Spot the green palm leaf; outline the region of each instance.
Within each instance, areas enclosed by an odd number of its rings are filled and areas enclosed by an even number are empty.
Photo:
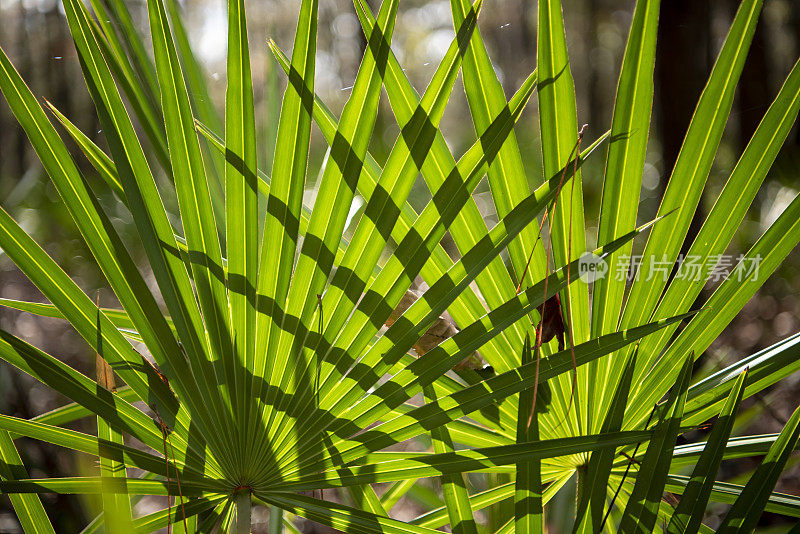
[[[26,532],[35,533],[55,533],[46,513],[41,501],[37,495],[25,494],[19,494],[11,492],[9,496],[17,516]],[[7,431],[0,431],[0,482],[12,482],[16,480],[28,478],[27,472],[23,464],[16,447]]]
[[[690,354],[684,361],[678,380],[671,391],[663,416],[653,430],[653,437],[648,446],[637,475],[636,483],[631,493],[620,524],[620,532],[652,531],[655,527],[658,513],[669,467],[669,462],[679,430],[692,369],[693,360]]]
[[[269,507],[269,532],[298,532],[294,514],[348,532],[543,532],[566,500],[577,503],[573,531],[710,531],[701,522],[709,501],[733,504],[722,529],[753,529],[762,511],[800,517],[800,499],[773,491],[799,438],[798,410],[780,434],[731,437],[738,404],[798,370],[798,334],[690,383],[692,366],[800,241],[800,196],[775,219],[697,314],[688,312],[707,280],[662,279],[647,259],[663,253],[671,266],[683,245],[707,267],[730,246],[800,112],[800,64],[795,65],[735,166],[696,238],[686,239],[719,146],[763,2],[743,0],[695,112],[654,222],[635,228],[651,119],[655,49],[659,0],[637,0],[619,76],[610,131],[583,149],[561,2],[544,0],[538,4],[537,67],[508,99],[478,24],[482,1],[450,0],[454,34],[424,93],[414,88],[402,62],[403,4],[384,0],[377,15],[364,0],[353,2],[367,44],[354,85],[338,117],[315,91],[318,28],[330,14],[315,0],[300,1],[291,61],[270,41],[268,46],[289,80],[280,106],[269,87],[266,107],[279,112],[275,142],[261,160],[272,162],[268,173],[258,168],[257,73],[252,71],[244,1],[229,0],[225,122],[221,123],[177,1],[148,0],[149,38],[136,34],[135,13],[120,0],[81,1],[64,0],[64,13],[106,140],[94,142],[53,105],[39,103],[1,50],[0,90],[20,123],[105,281],[118,306],[101,308],[11,216],[17,206],[0,209],[0,248],[43,294],[42,302],[1,298],[3,308],[67,321],[97,355],[98,380],[1,329],[0,358],[68,399],[61,407],[28,419],[0,414],[0,483],[26,532],[53,532],[38,493],[79,494],[102,504],[83,531],[249,532],[253,503]],[[595,254],[616,270],[590,286],[578,278],[588,234],[581,174],[585,160],[608,139]],[[88,476],[28,475],[18,449],[30,438],[98,461]],[[441,126],[461,74],[475,138],[462,153],[451,150]],[[529,139],[542,139],[543,175],[527,176],[514,130],[535,90],[539,121]],[[720,461],[767,455],[745,486],[717,480]],[[638,277],[629,287],[616,271],[633,249],[631,240],[653,224]],[[44,110],[49,108],[98,174],[82,174]],[[399,131],[386,160],[369,151],[382,136],[383,116],[395,118]],[[485,177],[498,223],[489,227],[472,195]],[[675,445],[675,438],[719,415],[707,442]],[[328,149],[312,204],[302,202],[318,149]],[[398,502],[405,497],[423,504],[418,517],[400,522]],[[131,217],[139,239],[127,243],[112,210]],[[431,199],[421,211],[411,205],[421,175]],[[140,512],[144,496],[159,497],[159,509]],[[568,346],[530,341],[568,335]],[[342,492],[348,505],[332,501],[330,487]],[[662,498],[664,490],[683,496],[677,505]],[[462,361],[489,363],[479,374]],[[543,243],[554,250],[550,266]],[[757,277],[747,270],[757,260]]]
[[[797,409],[782,430],[780,435],[770,448],[762,462],[743,489],[720,525],[719,532],[753,531],[777,481],[789,456],[794,449],[800,435],[800,409]]]
[[[668,526],[668,532],[696,532],[702,519],[713,486],[717,471],[725,451],[725,446],[733,428],[735,413],[742,398],[744,384],[747,373],[745,372],[738,377],[721,413],[692,474],[691,480],[682,494],[682,498]]]

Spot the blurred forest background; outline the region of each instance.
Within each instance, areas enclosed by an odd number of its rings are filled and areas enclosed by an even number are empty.
[[[641,221],[650,220],[655,213],[695,105],[737,7],[736,0],[671,0],[662,2],[652,126],[639,213]],[[0,44],[37,95],[47,98],[102,147],[103,135],[83,80],[59,0],[0,0]],[[91,295],[106,286],[23,133],[3,100],[0,104],[0,202]],[[737,100],[695,220],[701,222],[800,51],[800,0],[766,0],[738,91]],[[634,0],[563,0],[567,37],[578,99],[578,121],[590,124],[586,139],[591,141],[610,127],[613,100]],[[709,373],[722,363],[738,360],[800,329],[800,257],[794,253],[697,364],[696,373]],[[283,79],[265,44],[271,37],[289,54],[298,5],[297,0],[265,0],[247,3],[262,164],[268,172]],[[342,109],[366,44],[350,0],[321,0],[316,90],[336,113]],[[479,25],[508,95],[536,65],[536,2],[531,0],[485,0]],[[393,48],[415,86],[422,91],[454,35],[448,0],[402,0]],[[225,89],[226,11],[224,0],[188,0],[182,5],[189,36],[207,76],[211,101],[198,97],[196,105],[222,110]],[[730,250],[731,256],[745,251],[800,189],[800,136],[796,125]],[[93,375],[95,355],[64,323],[0,308],[0,326]],[[50,391],[2,362],[0,366],[0,413],[31,417],[64,403]],[[800,377],[793,377],[748,404],[739,431],[778,432],[800,395]],[[463,91],[458,83],[441,126],[452,150],[459,155],[475,140]],[[29,440],[20,449],[33,477],[73,471],[77,456]],[[532,187],[541,180],[541,153],[536,105],[531,104],[516,130]],[[605,148],[587,163],[583,174],[589,246],[594,246]],[[76,532],[94,505],[68,496],[46,496],[58,532]],[[41,296],[0,251],[0,297],[39,301]],[[399,131],[390,110],[382,107],[371,148],[378,161],[385,159]],[[109,198],[106,206],[133,249],[138,243],[130,216]],[[310,177],[318,176],[327,148],[317,130],[313,133]],[[0,496],[0,533],[19,531],[7,498]],[[789,468],[777,490],[800,495],[800,466]],[[490,225],[497,221],[485,183],[474,194]],[[126,0],[143,31],[147,31],[145,0]],[[429,196],[421,179],[411,198],[416,207],[422,207]],[[73,155],[91,181],[96,177],[76,147]],[[424,490],[406,497],[408,508],[426,500]],[[749,464],[723,465],[732,479]],[[103,293],[103,304],[114,305],[113,296]],[[307,191],[307,202],[314,200],[313,186]],[[209,125],[221,133],[221,123]],[[379,0],[369,0],[375,10]]]

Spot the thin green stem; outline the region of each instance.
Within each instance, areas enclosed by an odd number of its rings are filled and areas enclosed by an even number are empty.
[[[236,534],[250,534],[251,516],[251,496],[250,491],[246,489],[242,489],[235,495],[236,515],[236,525],[235,530]]]
[[[577,521],[577,516],[580,505],[584,498],[584,492],[588,491],[592,491],[592,487],[586,488],[586,478],[588,471],[588,464],[583,464],[576,469],[576,498],[575,502],[576,518]]]
[[[276,506],[271,506],[270,508],[269,531],[268,529],[269,534],[281,534],[283,530],[283,510]]]

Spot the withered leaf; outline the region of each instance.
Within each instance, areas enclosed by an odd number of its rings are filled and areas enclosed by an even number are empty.
[[[96,367],[97,383],[102,387],[112,392],[116,392],[116,385],[113,371],[111,367],[98,353],[96,356]]]
[[[556,337],[558,341],[558,351],[564,350],[565,344],[565,325],[561,309],[559,296],[556,294],[536,308],[542,318],[541,329],[541,343],[547,343]]]
[[[417,341],[413,346],[415,352],[420,357],[433,349],[447,339],[455,335],[459,330],[451,316],[445,311],[428,329]],[[389,327],[396,322],[409,307],[421,297],[423,293],[417,290],[409,289],[384,324]],[[452,368],[457,371],[471,369],[487,373],[493,370],[483,359],[478,352],[474,352]]]

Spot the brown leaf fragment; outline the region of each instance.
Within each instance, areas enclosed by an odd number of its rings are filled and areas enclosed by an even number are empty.
[[[96,356],[96,367],[97,383],[104,388],[112,392],[116,392],[116,385],[113,371],[110,365],[98,354]]]
[[[547,343],[557,336],[558,344],[558,351],[564,350],[565,346],[565,326],[561,308],[559,296],[557,294],[548,299],[541,305],[536,308],[542,318],[542,328],[541,339],[542,343]]]
[[[445,311],[428,329],[413,346],[419,358],[460,331],[452,317]],[[409,307],[421,297],[423,293],[417,290],[409,289],[384,324],[389,327],[396,322]],[[492,369],[483,359],[476,351],[452,368],[457,371],[467,369],[479,370],[487,372]]]
[[[98,336],[98,352],[96,352],[96,373],[98,385],[112,392],[116,392],[116,385],[113,371],[111,367],[101,354],[102,346],[100,331],[100,290],[98,289],[96,297],[96,306],[98,310],[97,322]]]

